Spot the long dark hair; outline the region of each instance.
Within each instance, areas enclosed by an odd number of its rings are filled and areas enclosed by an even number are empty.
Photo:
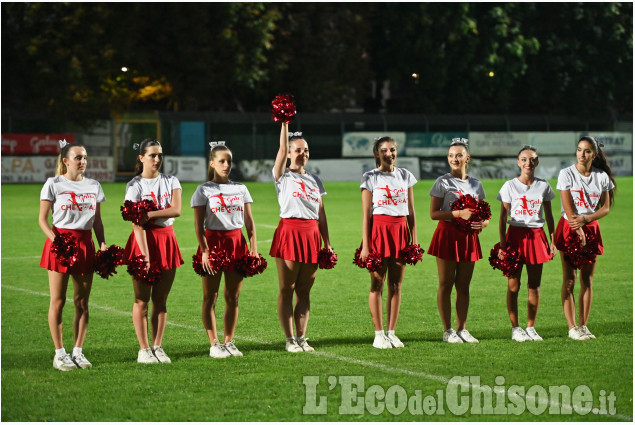
[[[375,139],[373,146],[373,154],[379,154],[379,149],[382,144],[386,142],[390,142],[394,143],[396,149],[398,148],[397,144],[395,140],[389,136],[386,136]],[[379,167],[381,163],[380,159],[376,156],[375,157],[376,166]]]
[[[158,140],[151,138],[146,138],[138,144],[134,144],[133,147],[137,152],[137,154],[143,156],[146,152],[149,147],[154,146],[162,146]],[[143,163],[139,160],[138,156],[137,156],[135,166],[135,175],[140,175],[143,171]]]
[[[212,181],[214,177],[214,170],[211,165],[211,161],[215,158],[216,154],[221,151],[225,151],[229,152],[229,153],[232,157],[233,155],[231,151],[228,147],[223,144],[216,144],[210,151],[208,164],[208,181]]]
[[[592,146],[593,150],[597,155],[592,162],[592,166],[602,170],[602,171],[606,172],[614,186],[614,188],[609,191],[610,206],[614,205],[614,197],[617,187],[613,172],[608,162],[606,155],[602,149],[603,145],[597,141],[596,137],[588,136],[584,136],[579,139],[578,144],[582,141],[586,141]]]

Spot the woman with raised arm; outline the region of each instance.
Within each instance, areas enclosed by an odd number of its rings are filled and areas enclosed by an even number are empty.
[[[143,200],[151,200],[156,210],[147,212],[139,224],[133,224],[132,232],[125,247],[124,258],[127,264],[139,255],[143,255],[147,269],[154,266],[161,270],[161,278],[151,287],[143,280],[132,277],[135,298],[132,313],[135,330],[140,347],[137,363],[171,363],[170,359],[163,350],[162,344],[167,318],[167,301],[176,273],[176,269],[184,263],[172,225],[175,218],[181,216],[181,186],[177,178],[160,172],[163,159],[162,145],[155,139],[144,139],[142,142],[133,146],[137,155],[135,170],[136,176],[127,184],[125,200],[136,202]],[[152,300],[151,322],[152,334],[152,345],[150,346],[148,336],[148,303]]]
[[[55,349],[53,367],[64,372],[79,368],[85,369],[93,366],[82,353],[89,320],[89,298],[93,281],[95,249],[91,230],[94,230],[99,247],[102,251],[107,249],[104,236],[104,229],[100,212],[100,204],[106,200],[104,193],[99,182],[84,176],[87,164],[87,152],[83,146],[71,144],[60,140],[60,152],[58,156],[55,177],[48,178],[41,191],[40,200],[39,225],[47,238],[42,253],[40,266],[48,270],[50,301],[48,316],[48,322]],[[65,302],[69,277],[73,279],[75,315],[73,322],[74,346],[71,354],[66,353],[63,343],[62,320],[62,313]],[[72,261],[60,257],[51,250],[57,235],[72,236],[76,241],[76,254]],[[51,209],[53,221],[51,229],[48,219]]]
[[[310,308],[310,292],[315,279],[318,267],[318,254],[322,240],[326,249],[331,249],[327,221],[322,196],[327,194],[319,177],[304,170],[310,155],[308,144],[300,132],[288,135],[288,123],[281,123],[280,144],[273,170],[273,174],[280,210],[280,222],[274,233],[270,253],[276,260],[279,283],[279,292],[277,306],[279,319],[286,338],[285,350],[290,352],[315,351],[307,342],[306,334]],[[296,338],[292,327],[295,322]],[[296,297],[295,307],[293,303],[294,292]]]
[[[573,293],[578,272],[567,260],[567,242],[574,231],[581,238],[582,245],[586,245],[588,235],[592,237],[595,251],[600,256],[604,251],[598,220],[608,215],[613,204],[616,185],[613,173],[600,143],[593,136],[583,136],[578,142],[576,152],[577,163],[561,170],[558,177],[557,186],[561,196],[561,216],[556,229],[556,246],[560,252],[563,273],[562,300],[564,314],[569,328],[568,336],[575,340],[586,340],[595,338],[587,326],[593,295],[592,289],[593,277],[596,266],[595,260],[582,266],[579,271],[580,289],[578,300],[579,315],[577,325],[575,314],[575,299]]]

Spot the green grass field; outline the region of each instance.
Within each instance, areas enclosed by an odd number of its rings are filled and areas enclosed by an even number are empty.
[[[368,307],[369,274],[351,264],[354,251],[360,244],[361,206],[358,183],[327,183],[325,202],[332,242],[339,259],[336,269],[319,271],[313,291],[308,335],[316,353],[285,353],[284,338],[276,315],[277,279],[274,261],[268,255],[270,241],[279,217],[273,184],[250,183],[260,251],[271,261],[265,273],[246,280],[241,294],[236,343],[244,358],[210,359],[208,340],[201,322],[201,281],[191,268],[191,257],[197,246],[189,200],[197,184],[183,184],[184,211],[174,227],[186,264],[178,270],[168,304],[168,321],[163,346],[174,363],[167,365],[137,365],[138,346],[130,314],[134,297],[130,278],[123,267],[108,281],[95,276],[91,298],[90,323],[84,351],[94,368],[63,373],[52,368],[53,347],[47,323],[48,283],[46,271],[38,266],[44,237],[37,223],[40,185],[2,185],[1,318],[2,421],[482,421],[633,421],[633,303],[632,178],[618,178],[617,202],[612,213],[601,221],[606,254],[599,258],[594,284],[594,301],[589,327],[598,338],[590,341],[570,341],[560,301],[561,266],[558,258],[544,266],[540,310],[536,327],[545,340],[539,343],[513,343],[506,308],[506,279],[483,259],[476,264],[472,285],[468,328],[481,344],[442,344],[442,329],[436,305],[437,273],[434,258],[426,254],[422,263],[407,268],[403,288],[403,299],[397,333],[405,344],[405,349],[379,350],[372,348],[373,330]],[[477,399],[456,409],[450,406],[453,392],[446,382],[454,376],[479,378],[481,386],[498,387],[493,399],[506,401],[493,413],[479,414]],[[103,184],[108,201],[101,206],[108,244],[125,245],[131,227],[121,219],[119,208],[123,201],[124,184]],[[555,400],[550,407],[541,402],[551,386],[566,386],[575,394],[588,387],[593,396],[586,409],[608,407],[598,414],[566,413],[573,401]],[[414,187],[419,240],[426,250],[436,224],[429,219],[429,190],[433,181],[421,181]],[[498,203],[494,200],[503,180],[483,182],[493,211],[492,224],[480,234],[485,257],[497,239]],[[72,349],[72,288],[64,312],[66,350]],[[440,394],[446,398],[435,407],[402,404],[421,397],[432,403]],[[347,379],[363,384],[352,403],[345,383]],[[512,403],[513,386],[524,387],[527,396]],[[525,317],[527,292],[523,286],[519,302],[521,317]],[[470,393],[467,388],[459,389],[460,396],[473,398],[481,387],[474,385]],[[220,296],[216,315],[222,324],[223,301]],[[317,388],[303,384],[304,379],[320,379]],[[553,201],[554,217],[559,217],[559,197]],[[614,416],[608,410],[609,398],[614,399]],[[316,395],[322,411],[310,399]]]

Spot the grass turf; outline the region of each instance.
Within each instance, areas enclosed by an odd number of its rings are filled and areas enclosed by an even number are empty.
[[[633,369],[632,178],[618,178],[617,202],[610,215],[600,221],[606,253],[599,258],[595,276],[593,306],[589,326],[598,339],[581,342],[569,340],[560,300],[561,268],[558,258],[544,266],[540,310],[536,327],[545,340],[540,343],[512,343],[505,301],[506,279],[488,265],[487,256],[497,239],[498,203],[494,200],[503,180],[483,181],[493,214],[490,226],[479,236],[485,258],[477,262],[472,283],[468,328],[482,343],[453,345],[441,343],[442,330],[436,304],[437,274],[434,258],[426,254],[422,263],[407,267],[397,333],[407,348],[380,351],[372,348],[373,330],[367,303],[369,284],[368,274],[352,264],[353,251],[360,245],[361,205],[358,183],[326,183],[325,203],[332,243],[340,258],[335,269],[319,271],[312,293],[311,317],[307,335],[317,352],[292,354],[284,352],[284,338],[276,315],[277,279],[274,260],[268,257],[269,244],[278,221],[278,209],[273,184],[249,183],[258,234],[259,250],[271,260],[264,274],[244,280],[235,342],[245,357],[213,360],[208,356],[209,344],[200,319],[202,290],[200,280],[190,266],[197,245],[189,201],[197,183],[183,183],[183,215],[176,219],[175,230],[186,264],[178,270],[168,302],[168,324],[162,345],[174,363],[170,365],[140,365],[135,362],[138,348],[130,313],[134,295],[125,267],[107,281],[95,276],[91,298],[91,321],[83,349],[94,368],[63,373],[52,368],[53,347],[47,324],[48,288],[46,271],[38,266],[44,238],[37,223],[39,185],[2,185],[2,348],[2,421],[387,421],[510,420],[531,421],[632,420]],[[387,391],[393,385],[401,386],[408,397],[418,394],[436,398],[438,390],[447,396],[447,380],[455,376],[479,376],[481,385],[494,386],[497,375],[504,377],[502,388],[565,385],[572,389],[586,384],[594,395],[593,407],[600,407],[598,395],[614,393],[617,415],[550,414],[550,408],[538,415],[527,409],[519,415],[478,414],[472,401],[464,414],[453,414],[446,399],[444,413],[420,414],[418,410],[385,408],[374,411],[371,402],[354,414],[340,414],[342,386],[330,384],[345,376],[357,376],[365,379],[359,397],[374,384]],[[124,184],[107,183],[103,185],[108,201],[101,206],[108,244],[125,245],[131,226],[122,221],[119,211],[124,192]],[[421,181],[414,187],[419,241],[426,250],[437,222],[429,220],[429,190],[433,181]],[[326,414],[303,414],[306,397],[303,376],[318,376],[317,397],[326,396]],[[66,349],[72,348],[72,288],[64,312]],[[519,301],[520,318],[526,317],[526,290],[523,284]],[[223,296],[217,304],[217,317],[222,331]],[[559,217],[559,197],[552,202],[555,217]]]

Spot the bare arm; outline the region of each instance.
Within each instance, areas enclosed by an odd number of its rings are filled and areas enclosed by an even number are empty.
[[[551,201],[543,201],[543,208],[550,239],[550,252],[555,253],[557,249],[555,246],[555,232],[554,219],[553,217]]]
[[[150,262],[149,251],[147,243],[146,232],[143,226],[133,224],[133,231],[137,243],[141,252],[145,259],[147,268],[149,268]]]
[[[147,213],[148,219],[150,220],[154,218],[166,218],[179,217],[181,214],[182,203],[181,198],[181,189],[173,189],[172,192],[171,202],[169,207],[161,210],[155,211],[151,211]]]
[[[409,187],[408,190],[408,208],[409,214],[407,217],[408,228],[409,228],[411,244],[417,245],[417,241],[416,218],[414,206],[413,187]]]
[[[362,189],[361,192],[363,214],[362,223],[362,249],[360,255],[360,260],[365,261],[368,256],[369,252],[371,229],[370,225],[372,216],[371,211],[372,197],[372,193],[366,189]]]
[[[52,230],[49,224],[48,219],[49,213],[52,206],[52,202],[47,200],[40,200],[40,208],[38,222],[42,230],[46,237],[53,241],[55,238],[55,234]]]
[[[93,229],[99,246],[99,249],[103,251],[107,249],[107,246],[105,240],[104,232],[104,228],[102,220],[100,211],[101,211],[100,207],[100,203],[97,203],[96,206],[95,217],[93,225]]]
[[[505,202],[501,202],[501,208],[499,222],[499,234],[500,248],[504,250],[507,246],[506,235],[507,223],[508,213],[509,215],[510,204]]]
[[[204,270],[211,274],[215,274],[215,272],[211,267],[209,260],[210,251],[205,234],[204,224],[207,205],[194,206],[194,224],[196,237],[202,252],[202,265]]]
[[[318,225],[319,231],[321,235],[322,239],[324,243],[324,248],[331,249],[329,234],[328,228],[327,219],[322,199],[320,198]]]
[[[281,123],[280,142],[280,146],[276,158],[274,168],[275,179],[277,182],[284,172],[286,167],[286,163],[289,151],[288,143],[288,123]]]
[[[250,254],[254,256],[258,255],[257,245],[256,228],[251,209],[251,204],[247,202],[244,206],[244,212],[245,226],[250,245]]]
[[[461,218],[467,220],[471,217],[472,213],[469,209],[450,211],[445,211],[441,210],[443,203],[443,198],[431,196],[430,211],[430,216],[432,220],[451,220],[455,218]]]
[[[601,219],[602,218],[609,214],[610,210],[610,200],[608,191],[603,191],[600,200],[600,202],[602,205],[597,211],[584,217],[585,221],[585,224],[595,220]]]

